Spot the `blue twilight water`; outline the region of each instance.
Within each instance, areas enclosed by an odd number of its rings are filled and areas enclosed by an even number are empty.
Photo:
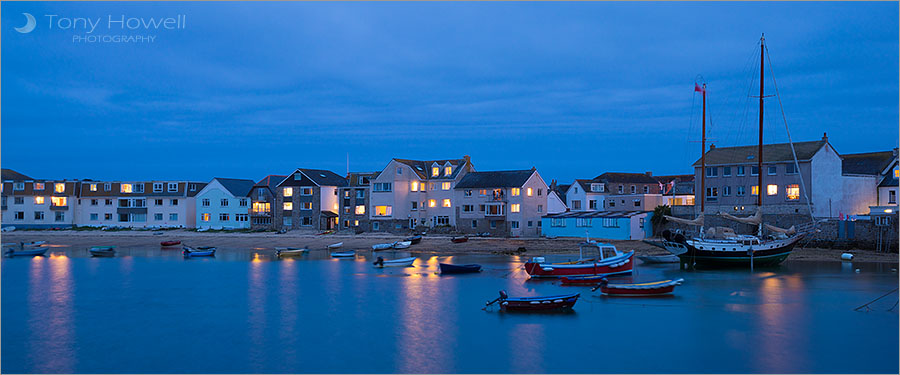
[[[270,251],[221,248],[216,259],[182,259],[178,250],[123,249],[117,258],[88,258],[85,250],[55,248],[50,257],[2,259],[2,354],[0,370],[5,373],[329,373],[418,373],[502,373],[771,372],[836,373],[898,373],[898,318],[895,293],[873,305],[871,312],[856,312],[852,309],[897,287],[896,264],[855,264],[835,262],[788,262],[773,271],[680,271],[676,265],[636,265],[634,282],[681,277],[687,281],[671,297],[638,299],[596,296],[586,287],[561,287],[557,281],[528,280],[518,257],[421,255],[414,268],[373,269],[370,251],[360,251],[357,259],[337,260],[320,251],[295,259],[274,261]],[[485,300],[494,299],[501,288],[516,296],[583,292],[574,312],[566,314],[514,314],[482,310]],[[470,275],[438,276],[438,262],[484,264],[485,272]],[[409,254],[386,252],[386,259]]]

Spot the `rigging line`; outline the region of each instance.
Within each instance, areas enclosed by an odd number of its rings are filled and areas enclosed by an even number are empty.
[[[900,290],[900,288],[895,288],[887,293],[869,302],[854,309],[854,311],[857,311],[865,307],[868,308],[869,305],[879,300]]]
[[[778,100],[782,115],[788,139],[794,159],[794,162],[797,173],[800,178],[801,187],[806,201],[811,219],[815,223],[811,207],[811,203],[806,189],[802,173],[801,173],[795,149],[789,129],[787,124],[786,117],[775,77],[773,65],[767,49],[765,49],[766,56],[769,63],[769,67],[776,93],[776,96]]]

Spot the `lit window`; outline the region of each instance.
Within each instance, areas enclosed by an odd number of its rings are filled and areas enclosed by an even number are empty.
[[[290,187],[287,187],[283,188],[283,196],[285,197],[289,197],[293,196],[293,189]]]
[[[520,194],[520,188],[512,188],[511,191],[511,196],[519,196]]]
[[[895,168],[894,173],[895,178],[900,178],[900,169],[896,169]]]
[[[90,184],[90,191],[97,191],[97,184]]]
[[[132,184],[121,184],[120,187],[120,192],[123,193],[132,193],[133,189],[133,188]]]
[[[437,167],[432,167],[432,176],[435,177],[439,175],[439,170],[441,170]]]
[[[65,184],[63,183],[58,183],[54,184],[54,191],[57,193],[64,193],[65,191]]]
[[[55,206],[62,207],[67,206],[67,201],[66,197],[51,197],[51,202],[53,206]]]
[[[375,215],[378,216],[391,216],[392,212],[392,206],[375,206]]]
[[[753,186],[751,186],[751,195],[759,195],[759,186],[755,185]]]
[[[34,183],[34,190],[44,190],[45,188],[45,184],[43,183]]]
[[[361,215],[365,214],[366,210],[366,206],[364,205],[357,205],[355,208],[355,214],[357,215]]]
[[[428,206],[431,207],[436,207],[436,200],[432,199],[428,201]]]
[[[270,203],[266,202],[254,202],[252,206],[253,212],[256,213],[269,213],[270,211]]]
[[[336,211],[339,209],[338,203],[335,202],[333,205],[333,210]]]
[[[300,195],[307,196],[309,196],[313,194],[313,189],[310,187],[302,187],[300,190]]]
[[[451,183],[449,182],[443,182],[441,186],[442,188],[442,190],[450,190],[451,186]]]
[[[531,188],[527,188],[526,191],[526,195],[530,197],[533,196],[533,189]]]
[[[799,185],[795,184],[791,184],[786,186],[786,196],[788,200],[798,200],[799,198]]]
[[[778,190],[777,185],[773,184],[769,184],[768,186],[767,184],[767,195],[773,196],[771,195],[777,195]]]
[[[510,212],[514,212],[515,213],[520,212],[520,204],[512,204],[510,207]]]
[[[417,181],[412,181],[411,184],[411,189],[409,189],[413,192],[415,192],[419,190],[419,182]]]
[[[312,208],[312,202],[304,202],[302,203],[301,204],[301,209],[304,210],[311,210]]]
[[[283,205],[283,210],[289,211],[287,210],[292,210],[293,207],[292,202],[284,202]]]
[[[442,206],[445,207],[451,207],[451,200],[449,199],[443,199],[442,202]]]
[[[201,216],[201,220],[205,222],[209,222],[210,220],[211,215],[208,213],[203,213]]]
[[[448,176],[452,174],[452,168],[451,166],[447,166],[446,168],[445,166],[445,176],[446,174]]]
[[[354,226],[359,226],[359,220],[354,220]]]
[[[35,196],[34,199],[34,203],[37,204],[44,204],[44,197],[42,196]]]

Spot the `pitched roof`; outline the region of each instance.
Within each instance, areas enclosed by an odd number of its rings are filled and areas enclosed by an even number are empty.
[[[886,175],[879,185],[879,187],[895,187],[900,186],[900,179],[899,179],[892,174],[894,173],[888,173],[890,174]]]
[[[567,211],[565,212],[545,215],[544,218],[629,218],[633,216],[648,212],[646,211]]]
[[[16,171],[9,169],[3,168],[0,172],[0,178],[3,181],[7,181],[11,180],[16,181],[33,180],[32,178]]]
[[[345,177],[328,170],[313,169],[303,168],[299,168],[299,170],[320,186],[336,186],[340,187],[347,186],[347,181]]]
[[[275,187],[287,176],[279,175],[269,175],[264,178],[255,184],[254,187],[266,187],[273,191],[275,190]]]
[[[536,169],[526,170],[494,171],[475,172],[471,172],[465,175],[456,186],[457,189],[462,188],[492,188],[515,187],[520,187],[524,185],[531,176],[535,173]]]
[[[705,161],[706,165],[746,164],[754,164],[758,162],[758,145],[750,146],[724,147],[716,147],[709,150],[705,155]],[[763,145],[763,162],[765,163],[794,161],[790,143],[780,143]],[[826,139],[816,141],[798,142],[794,144],[798,161],[810,160],[822,147],[828,143]],[[700,160],[699,158],[692,166],[700,166]]]
[[[595,177],[591,182],[620,183],[650,183],[655,184],[659,182],[650,175],[643,173],[630,173],[608,172]]]
[[[218,182],[235,197],[242,196],[246,196],[252,189],[255,184],[254,181],[246,179],[217,178],[213,179]]]
[[[657,176],[653,176],[658,182],[663,183],[668,183],[674,180],[676,183],[683,182],[694,181],[696,175],[692,174],[683,174],[681,175],[675,175]]]
[[[850,154],[842,155],[842,174],[878,175],[894,161],[896,155],[891,151],[885,151],[881,152],[877,152]]]
[[[432,165],[436,164],[441,167],[442,167],[448,162],[454,166],[454,167],[450,176],[444,176],[443,171],[434,179],[439,179],[454,178],[458,176],[459,172],[466,163],[466,159],[454,159],[432,160],[414,160],[393,158],[394,161],[410,166],[421,179],[428,179],[432,178],[430,172]]]

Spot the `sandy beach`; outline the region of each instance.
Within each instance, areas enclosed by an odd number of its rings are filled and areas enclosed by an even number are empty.
[[[226,251],[231,248],[249,248],[259,250],[271,250],[278,246],[292,246],[324,249],[329,244],[344,242],[343,249],[371,249],[371,245],[402,240],[405,236],[382,233],[316,235],[308,232],[291,232],[280,234],[271,232],[249,233],[197,232],[184,230],[146,231],[19,231],[4,233],[0,237],[3,243],[45,240],[51,245],[63,247],[84,248],[92,246],[115,245],[121,247],[138,247],[159,246],[159,242],[167,240],[179,240],[188,245],[197,246],[215,246]],[[579,244],[584,238],[506,238],[472,237],[466,243],[451,243],[448,235],[426,235],[419,244],[413,246],[409,251],[422,253],[453,254],[467,253],[472,254],[502,254],[531,256],[545,254],[577,253]],[[881,262],[898,263],[898,253],[877,253],[873,251],[811,248],[795,248],[790,260],[839,260],[842,253],[848,252],[854,254],[854,262]],[[621,251],[635,250],[637,255],[666,255],[666,250],[638,241],[605,241],[613,244]]]

